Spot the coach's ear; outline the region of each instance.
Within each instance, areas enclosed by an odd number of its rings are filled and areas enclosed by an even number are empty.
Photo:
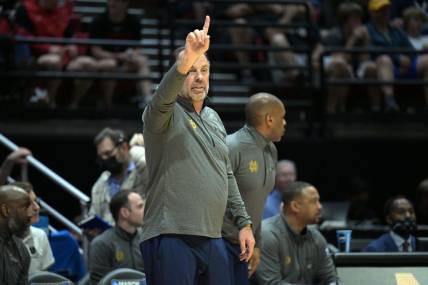
[[[295,200],[294,200],[292,201],[291,201],[290,205],[290,209],[294,212],[300,212],[301,206],[299,202]]]
[[[9,208],[6,204],[2,204],[1,206],[1,210],[0,212],[2,217],[7,218],[10,216],[10,212]]]

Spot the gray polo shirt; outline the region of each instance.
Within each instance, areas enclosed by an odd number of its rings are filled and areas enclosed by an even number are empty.
[[[149,179],[146,194],[145,217],[143,227],[144,240],[163,234],[179,234],[203,236],[213,238],[220,238],[223,218],[226,212],[232,217],[238,227],[243,227],[251,222],[239,193],[228,156],[228,149],[226,145],[226,131],[217,113],[205,105],[199,114],[195,111],[191,102],[177,96],[182,87],[186,76],[179,73],[174,65],[165,76],[158,87],[152,100],[145,110],[143,116],[147,166]]]
[[[275,181],[275,172],[277,160],[277,150],[274,144],[263,136],[254,128],[246,125],[236,132],[226,137],[227,144],[229,148],[229,156],[234,174],[243,200],[247,211],[253,222],[253,229],[257,231],[255,237],[258,245],[260,241],[260,227],[261,219],[266,198],[273,188]],[[225,216],[221,235],[234,244],[239,242],[239,230],[234,224],[230,217]]]
[[[140,230],[139,230],[133,234],[128,233],[118,226],[115,226],[103,232],[103,233],[92,240],[90,249],[88,262],[91,284],[98,284],[99,282],[106,274],[115,269],[122,268],[129,268],[144,272],[144,268],[142,256],[139,246],[142,240],[142,235]]]
[[[335,284],[339,281],[331,256],[327,249],[327,242],[318,230],[312,226],[306,227],[303,233],[296,233],[289,227],[285,214],[281,214],[262,221],[262,236],[261,259],[260,264],[257,270],[257,278],[260,285],[320,284],[318,285],[331,284]]]

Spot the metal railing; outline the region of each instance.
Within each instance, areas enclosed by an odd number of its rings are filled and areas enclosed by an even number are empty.
[[[81,209],[82,216],[86,216],[88,208],[88,204],[90,201],[89,197],[67,181],[57,174],[50,169],[38,160],[32,155],[26,157],[29,164],[38,170],[47,177],[57,184],[63,189],[70,194],[79,201]],[[82,234],[81,230],[72,222],[62,215],[60,213],[43,201],[41,199],[41,204],[50,214],[56,218],[65,225],[80,235]],[[0,132],[0,143],[2,144],[12,151],[18,150],[18,146],[2,134]],[[24,181],[28,179],[27,173],[22,178]],[[25,173],[28,171],[23,167]]]
[[[267,28],[271,27],[280,28],[304,28],[307,32],[310,28],[310,7],[307,1],[297,0],[210,0],[209,4],[225,4],[229,5],[241,3],[251,4],[249,5],[262,4],[300,5],[304,7],[305,22],[297,24],[293,23],[277,23],[260,20],[261,21],[253,21],[246,23],[238,23],[232,20],[213,19],[211,22],[212,29],[219,28],[239,27],[252,28],[264,27]],[[178,30],[177,27],[184,26],[189,28],[189,32],[193,28],[201,28],[202,23],[198,20],[177,19],[176,10],[176,4],[185,2],[192,3],[204,2],[205,1],[185,0],[178,1],[174,0],[166,0],[165,3],[169,9],[164,11],[168,13],[166,26],[170,31],[170,49],[173,50],[177,47],[174,43],[178,40],[185,40],[182,38],[176,38],[175,32]],[[255,45],[251,44],[247,45],[223,44],[219,44],[211,43],[210,50],[214,52],[218,50],[227,51],[264,51],[268,52],[281,51],[290,51],[307,55],[307,62],[312,62],[311,48],[301,47],[274,47],[270,45]],[[273,69],[288,70],[292,69],[299,70],[307,70],[310,83],[313,77],[313,69],[311,63],[304,66],[287,66],[274,64]],[[216,64],[216,62],[211,62],[212,68],[234,69],[241,68],[258,69],[250,63],[241,65],[241,64],[230,65],[226,64]],[[241,83],[245,85],[248,83]],[[309,36],[309,31],[307,35]]]
[[[165,70],[162,51],[166,48],[159,42],[154,44],[144,43],[142,41],[80,38],[63,38],[31,37],[17,36],[10,40],[14,44],[48,44],[61,45],[100,46],[130,47],[147,48],[156,48],[160,51],[158,55],[159,59],[157,66],[155,66],[162,74]],[[5,72],[0,72],[0,77],[9,78],[58,78],[69,79],[106,79],[129,80],[141,80],[148,79],[154,81],[160,80],[159,76],[145,76],[129,73],[111,72],[107,73],[103,72],[79,72],[18,69]],[[305,19],[305,23],[296,24],[292,23],[285,24],[279,23],[273,23],[264,21],[258,22],[253,22],[243,25],[232,20],[220,20],[213,19],[212,24],[213,28],[218,27],[246,26],[247,27],[274,27],[303,28],[307,30],[310,28],[310,9],[309,5],[306,1],[296,0],[212,0],[210,4],[233,4],[237,3],[260,4],[267,4],[300,5],[304,7]],[[169,29],[169,40],[170,50],[175,49],[177,40],[184,40],[181,38],[176,38],[175,34],[179,26],[200,26],[201,22],[194,20],[187,20],[177,19],[174,8],[175,4],[182,1],[177,1],[165,0],[164,2],[170,9],[166,22],[162,20],[162,12],[169,11],[166,9],[159,11],[158,31],[165,27]],[[246,45],[220,44],[212,43],[210,50],[217,51],[259,51],[270,52],[291,51],[307,55],[308,62],[311,62],[311,49],[304,47],[275,47],[268,45]],[[264,68],[286,71],[292,69],[304,71],[307,70],[308,77],[312,80],[312,68],[311,64],[303,66],[295,66],[273,63],[268,66],[259,65],[252,63],[243,64],[243,66],[221,62],[216,63],[215,60],[212,64],[212,69],[233,70],[241,68],[247,68],[257,70]],[[201,1],[187,0],[186,2],[196,3]],[[250,83],[244,82],[240,84],[251,86]],[[277,87],[283,87],[284,82]],[[162,38],[159,33],[159,40]]]
[[[335,48],[327,48],[321,53],[319,61],[320,67],[320,86],[323,91],[329,85],[428,85],[428,81],[423,79],[403,79],[383,80],[359,78],[345,79],[330,79],[326,78],[325,69],[325,57],[335,53],[341,53],[354,55],[363,54],[369,54],[372,59],[377,56],[384,55],[391,55],[400,54],[413,55],[428,54],[426,50],[419,51],[407,48],[380,48],[376,47],[362,48],[352,48],[339,47]]]

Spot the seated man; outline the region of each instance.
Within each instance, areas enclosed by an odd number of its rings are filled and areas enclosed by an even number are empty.
[[[31,226],[30,230],[23,240],[30,254],[31,260],[29,272],[30,275],[36,272],[40,271],[44,271],[48,269],[55,261],[49,241],[47,236],[45,232],[41,229]],[[37,198],[33,189],[32,183],[24,182],[15,182],[11,184],[25,190],[29,194],[34,214],[31,219],[31,224],[35,224],[39,221],[39,217],[40,207],[37,202]]]
[[[97,39],[128,40],[140,41],[141,37],[141,31],[140,18],[128,13],[129,0],[107,0],[107,11],[95,19],[90,27],[90,37]],[[147,57],[141,54],[140,48],[129,48],[118,46],[94,46],[90,49],[92,54],[98,61],[99,70],[103,72],[115,72],[118,70],[122,72],[132,72],[142,76],[150,76],[149,64]],[[104,99],[105,108],[111,108],[113,103],[113,97],[117,81],[108,79],[101,82],[102,92]],[[148,101],[151,95],[152,88],[150,80],[140,80],[137,86],[137,91],[143,101]],[[76,104],[81,98],[75,98]]]
[[[30,257],[26,248],[21,239],[29,231],[31,217],[34,215],[29,195],[22,189],[18,187],[9,185],[0,186],[0,246],[1,250],[0,259],[0,284],[28,284],[28,272],[30,264]]]
[[[287,189],[283,194],[283,212],[262,222],[262,248],[261,261],[257,273],[257,278],[260,285],[277,284],[338,284],[338,279],[332,259],[327,248],[327,243],[325,239],[318,230],[308,225],[317,223],[320,219],[322,207],[319,200],[319,194],[315,187],[308,183],[297,181],[291,183]]]
[[[339,25],[329,31],[327,36],[323,40],[323,46],[328,48],[341,47],[345,47],[354,30],[362,25],[363,15],[363,8],[356,3],[352,2],[343,2],[338,6],[337,14]],[[348,54],[338,53],[334,53],[324,58],[324,62],[326,74],[329,79],[350,79],[354,77],[354,70],[352,70],[358,66],[358,59]],[[343,112],[346,110],[347,96],[348,96],[349,86],[344,85],[338,86],[333,86],[329,85],[327,90],[326,111],[330,113]]]
[[[139,249],[139,245],[142,240],[142,236],[140,228],[143,222],[144,210],[144,202],[140,194],[127,190],[123,190],[114,195],[110,202],[110,209],[116,223],[116,226],[107,230],[97,237],[92,241],[89,256],[89,268],[91,284],[96,284],[109,272],[118,268],[130,268],[142,271],[144,270],[142,257]]]
[[[384,234],[377,239],[373,241],[366,247],[365,251],[374,252],[412,252],[418,250],[417,243],[414,235],[417,227],[416,222],[416,218],[414,208],[411,202],[403,196],[397,196],[388,200],[385,204],[385,217],[387,222],[391,228],[389,232]]]
[[[17,10],[15,20],[18,34],[31,37],[45,37],[60,38],[73,37],[75,34],[72,23],[73,11],[73,6],[70,0],[64,1],[61,5],[58,0],[24,0]],[[79,55],[79,51],[77,45],[66,45],[39,44],[35,45],[31,45],[32,54],[37,57],[37,65],[42,68],[49,70],[54,70],[58,71],[64,69],[71,71],[93,71],[97,68],[95,60],[88,56]],[[47,84],[47,97],[42,98],[52,107],[56,107],[56,96],[62,80],[56,79],[50,79]],[[80,97],[86,93],[91,84],[90,80],[75,80],[72,97]]]
[[[89,213],[91,215],[97,215],[112,225],[114,222],[108,205],[111,198],[113,196],[122,189],[128,189],[138,191],[143,197],[145,174],[145,155],[142,134],[134,135],[129,144],[126,140],[124,132],[118,129],[105,128],[95,137],[94,142],[98,156],[98,162],[103,172],[93,186],[91,193],[91,207]]]

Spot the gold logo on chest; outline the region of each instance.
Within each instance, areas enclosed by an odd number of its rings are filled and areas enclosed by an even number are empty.
[[[249,163],[249,171],[252,173],[254,173],[258,171],[258,165],[257,161],[253,160],[252,159]]]

